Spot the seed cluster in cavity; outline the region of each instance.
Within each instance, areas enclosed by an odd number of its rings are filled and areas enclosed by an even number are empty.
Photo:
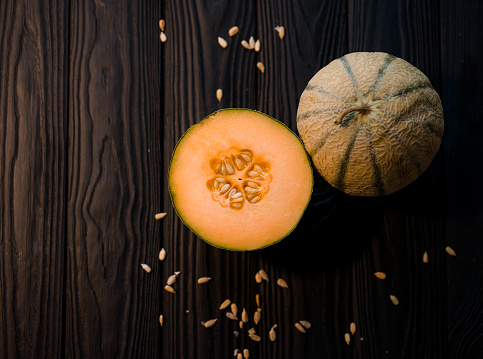
[[[255,157],[252,151],[247,149],[240,150],[236,149],[231,149],[228,151],[219,153],[219,155],[210,161],[210,167],[215,172],[215,176],[211,179],[207,181],[207,187],[212,193],[212,198],[223,206],[236,210],[241,210],[246,203],[252,204],[256,204],[260,202],[269,190],[269,184],[272,178],[269,172],[269,165],[266,161],[260,160],[260,156]]]

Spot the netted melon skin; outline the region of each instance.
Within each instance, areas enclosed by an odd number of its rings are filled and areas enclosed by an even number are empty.
[[[427,77],[418,69],[403,59],[381,52],[359,52],[348,54],[333,61],[319,71],[309,82],[301,97],[297,114],[297,126],[300,136],[318,171],[331,185],[348,194],[360,196],[376,196],[390,194],[401,189],[416,180],[429,166],[439,149],[444,129],[443,111],[440,98]]]

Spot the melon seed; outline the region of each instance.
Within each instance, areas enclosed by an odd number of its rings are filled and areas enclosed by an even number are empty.
[[[307,333],[306,332],[304,328],[301,324],[297,322],[297,323],[294,324],[297,330],[303,333]]]
[[[231,310],[234,315],[236,315],[238,310],[236,303],[232,303],[231,306]]]
[[[394,305],[398,305],[399,303],[399,301],[397,297],[393,295],[390,295],[390,298],[392,302]]]
[[[243,352],[243,357],[246,359],[250,358],[249,357],[249,351],[248,349],[244,349]]]
[[[165,290],[171,293],[175,294],[176,292],[171,286],[167,285],[164,287]]]
[[[238,353],[237,355],[237,359],[243,359],[242,354],[243,353]]]
[[[159,253],[159,256],[158,257],[160,261],[164,261],[166,257],[166,253],[167,254],[165,249],[163,248],[162,248]]]
[[[162,327],[164,323],[164,319],[163,315],[160,315],[159,318],[159,322]]]
[[[255,298],[257,306],[258,307],[260,307],[260,295],[258,294],[256,294]]]
[[[162,31],[160,33],[160,39],[162,43],[163,41],[163,43],[167,41],[167,37],[165,33]]]
[[[255,52],[260,52],[261,48],[261,44],[259,38],[255,43],[254,48]]]
[[[243,308],[242,315],[242,322],[246,322],[244,323],[248,322],[249,318],[248,320],[248,314],[245,308]]]
[[[222,310],[226,308],[230,305],[231,302],[230,299],[227,299],[221,304],[219,309]]]
[[[234,26],[230,28],[228,32],[229,36],[231,37],[235,35],[239,32],[239,30],[238,26]]]
[[[375,272],[374,274],[377,278],[381,279],[385,279],[386,278],[386,274],[383,272]]]
[[[304,328],[309,329],[311,328],[311,323],[307,321],[304,320],[300,320],[299,322]]]
[[[161,31],[164,31],[165,29],[165,21],[164,19],[160,19],[159,22],[159,26]]]
[[[268,281],[269,281],[268,275],[265,270],[261,269],[260,268],[259,273],[260,276],[263,280]]]
[[[155,214],[155,219],[157,220],[164,219],[162,218],[166,217],[167,213],[159,213]]]
[[[428,263],[428,253],[425,251],[423,255],[423,263]]]
[[[151,271],[151,267],[149,265],[145,264],[142,263],[141,266],[147,273],[150,273]]]
[[[255,275],[255,279],[257,283],[261,283],[262,281],[262,279],[258,271]]]
[[[170,286],[171,286],[176,282],[177,276],[173,274],[174,275],[169,276],[167,280],[167,285]]]
[[[217,321],[218,319],[214,318],[216,319],[211,319],[204,323],[202,321],[202,325],[206,328],[212,327]]]
[[[455,251],[450,247],[448,245],[445,249],[448,254],[452,256],[456,256],[456,255]]]
[[[245,49],[250,50],[250,46],[248,42],[246,40],[242,40],[241,43],[241,44]]]
[[[226,48],[228,45],[228,44],[225,39],[221,38],[223,37],[218,37],[218,43],[222,48]]]
[[[257,62],[257,65],[256,65],[259,70],[261,73],[265,73],[265,67],[263,63],[261,62]]]
[[[252,35],[249,39],[249,41],[248,41],[250,49],[254,49],[255,47],[255,41],[253,36]]]
[[[231,312],[226,312],[226,316],[230,319],[233,320],[238,320],[238,318]]]
[[[252,334],[254,335],[250,335],[250,338],[255,341],[259,342],[261,339],[261,337],[256,334]]]
[[[288,284],[287,283],[284,279],[280,278],[277,281],[277,285],[278,285],[283,288],[288,288]]]
[[[246,161],[248,164],[251,160],[251,157],[245,154],[241,154],[242,159]]]
[[[350,331],[352,335],[354,335],[356,331],[356,325],[353,321],[350,325]]]
[[[344,337],[345,341],[347,344],[348,345],[350,345],[350,337],[349,333],[345,333]]]
[[[217,98],[220,103],[221,101],[223,96],[223,92],[222,89],[217,89],[216,94],[216,98]]]
[[[227,183],[221,187],[220,192],[220,193],[224,193],[227,192],[230,187],[230,184]]]
[[[258,324],[261,319],[261,313],[258,309],[254,314],[254,323],[257,324]]]
[[[200,278],[199,278],[197,282],[199,283],[197,284],[202,284],[206,283],[212,279],[211,277],[202,277]]]
[[[270,329],[269,333],[269,337],[271,341],[275,341],[276,339],[276,332],[272,329]]]
[[[238,158],[235,158],[235,164],[238,170],[242,170],[244,166],[243,162]]]

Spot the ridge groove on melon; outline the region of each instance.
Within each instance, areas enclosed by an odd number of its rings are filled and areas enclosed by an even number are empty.
[[[298,223],[311,197],[313,181],[312,170],[309,158],[300,139],[284,124],[260,112],[244,109],[224,109],[214,113],[187,130],[178,143],[173,154],[169,171],[169,188],[174,208],[183,222],[202,239],[217,247],[234,250],[252,250],[262,248],[277,242],[288,235]]]
[[[314,165],[327,182],[348,194],[364,196],[376,196],[392,193],[410,184],[427,169],[440,147],[444,128],[443,112],[440,99],[427,77],[419,70],[404,60],[389,54],[360,52],[348,54],[333,61],[317,73],[309,82],[301,97],[297,114],[297,128]]]

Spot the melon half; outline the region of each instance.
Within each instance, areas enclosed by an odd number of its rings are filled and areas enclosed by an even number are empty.
[[[310,161],[301,141],[291,130],[282,123],[260,112],[244,109],[225,109],[217,111],[189,129],[178,142],[172,157],[169,172],[169,190],[175,210],[183,222],[198,236],[212,245],[221,248],[240,251],[260,249],[277,242],[285,237],[295,228],[308,204],[312,193],[313,177]]]

